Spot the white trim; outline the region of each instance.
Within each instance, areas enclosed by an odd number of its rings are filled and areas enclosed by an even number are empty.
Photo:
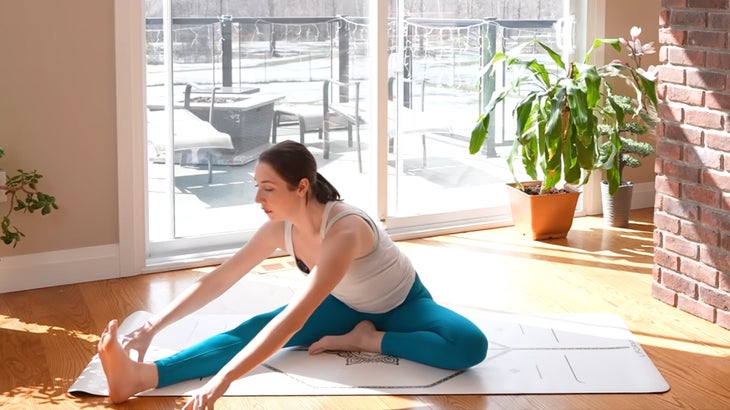
[[[375,52],[370,55],[369,63],[370,69],[368,75],[375,81],[370,81],[370,111],[374,115],[370,118],[371,124],[371,134],[377,137],[371,139],[375,144],[375,149],[370,149],[370,163],[376,165],[372,172],[371,185],[365,189],[375,190],[376,195],[370,203],[362,205],[365,210],[382,221],[386,220],[388,213],[388,168],[387,164],[388,154],[387,150],[388,144],[387,105],[380,102],[387,100],[388,62],[388,0],[378,0],[370,2],[370,23],[369,38],[370,44],[375,45]]]
[[[645,182],[643,183],[636,183],[634,184],[632,200],[631,205],[631,209],[635,209],[652,208],[655,206],[655,186],[654,182]]]
[[[107,279],[119,277],[119,247],[115,245],[103,245],[99,246],[4,257],[0,266],[0,293],[10,292],[76,283]]]
[[[142,25],[144,21],[143,2],[139,0],[115,0],[115,31],[117,150],[119,257],[118,271],[121,276],[129,276],[141,273],[145,265],[146,226],[145,222],[146,198],[145,169],[144,165],[146,145],[144,141],[144,110],[145,98],[140,84],[144,84],[144,41]]]
[[[606,0],[572,0],[575,19],[575,36],[576,56],[583,58],[594,38],[602,38],[605,33],[605,18]],[[583,188],[583,206],[584,214],[589,215],[596,215],[602,213],[602,209],[600,183],[602,176],[601,171],[594,171],[590,180]],[[602,53],[592,53],[592,62],[595,64],[602,64],[604,59]]]

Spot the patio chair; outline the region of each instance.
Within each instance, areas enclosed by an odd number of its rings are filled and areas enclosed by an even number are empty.
[[[233,151],[234,147],[230,135],[216,130],[210,123],[203,120],[187,109],[174,109],[174,153],[180,153],[181,157],[180,161],[181,165],[186,165],[188,158],[192,162],[206,161],[208,170],[208,184],[212,183],[212,174],[213,156],[220,152]],[[163,110],[151,110],[147,109],[147,135],[149,144],[158,157],[164,154],[166,145],[167,115]]]
[[[329,159],[330,145],[330,132],[340,119],[345,121],[348,134],[348,147],[352,147],[353,143],[353,131],[356,139],[357,148],[358,166],[359,172],[362,172],[362,155],[361,150],[360,127],[364,122],[360,106],[360,82],[342,82],[334,79],[324,80],[323,89],[323,155],[325,159]],[[334,99],[335,91],[338,91],[339,99]],[[349,93],[354,90],[354,96]]]
[[[275,108],[273,115],[272,129],[271,133],[272,137],[272,143],[276,143],[278,127],[282,126],[299,125],[300,142],[304,145],[306,133],[317,132],[320,140],[323,138],[323,109],[318,107],[299,105],[283,105]]]

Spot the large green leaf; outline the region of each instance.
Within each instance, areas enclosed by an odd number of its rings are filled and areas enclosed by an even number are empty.
[[[469,148],[469,152],[472,154],[476,154],[480,150],[486,139],[490,119],[490,115],[480,115],[476,124],[474,128],[471,133]]]
[[[563,149],[564,176],[565,182],[572,184],[578,184],[581,174],[581,167],[578,159],[580,155],[578,148],[580,144],[576,145],[572,144],[564,144]],[[574,128],[570,127],[566,132],[568,134],[575,132]]]
[[[590,116],[592,115],[589,111],[586,93],[578,85],[572,82],[567,85],[566,89],[568,104],[571,115],[571,122],[575,125],[578,135],[587,135],[590,131],[591,121]]]
[[[565,70],[566,68],[565,64],[563,61],[562,56],[553,50],[548,46],[544,43],[537,40],[533,40],[533,41],[529,43],[535,42],[541,46],[547,53],[553,61],[560,69]]]
[[[576,66],[579,73],[578,82],[585,84],[586,99],[588,109],[593,109],[601,99],[601,87],[602,79],[595,66],[580,64]]]
[[[592,52],[596,49],[604,44],[608,44],[618,52],[622,51],[621,50],[621,45],[618,39],[595,39],[591,47],[584,57],[584,63],[589,63]]]

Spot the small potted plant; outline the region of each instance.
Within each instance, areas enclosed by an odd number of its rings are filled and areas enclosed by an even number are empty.
[[[633,194],[633,183],[624,179],[623,171],[626,167],[637,168],[642,165],[641,158],[647,157],[655,152],[654,146],[637,138],[645,134],[656,125],[655,105],[649,100],[641,111],[642,105],[625,96],[617,96],[615,101],[623,112],[626,119],[620,129],[616,130],[619,136],[621,144],[618,156],[618,167],[612,170],[612,178],[618,178],[619,182],[617,189],[612,193],[607,180],[603,180],[601,185],[603,213],[606,225],[618,227],[626,227],[629,223],[629,216]],[[642,56],[655,53],[652,43],[642,44],[640,40],[641,28],[632,26],[630,41],[620,37],[620,43],[626,47],[630,62],[614,61],[614,63],[624,66],[631,66],[638,70],[642,65]],[[600,146],[600,155],[605,161],[612,153],[612,147],[608,141]],[[609,138],[613,136],[614,131],[609,124],[603,124],[599,126],[601,134]],[[653,66],[649,70],[653,72]]]
[[[591,53],[605,44],[621,52],[620,39],[596,39],[580,62],[564,61],[561,55],[542,42],[535,40],[519,45],[507,53],[498,52],[481,71],[481,78],[491,75],[503,64],[505,70],[512,74],[507,85],[493,93],[471,134],[469,150],[473,154],[479,152],[485,141],[490,122],[499,104],[509,97],[519,97],[513,112],[515,139],[507,161],[516,182],[508,184],[513,217],[517,229],[534,239],[541,239],[565,237],[570,229],[581,185],[585,185],[594,169],[606,170],[610,192],[614,193],[619,186],[618,167],[618,153],[621,147],[620,130],[625,129],[626,113],[618,101],[628,96],[619,94],[610,83],[616,79],[627,82],[630,97],[639,113],[645,109],[646,100],[656,107],[655,79],[644,71],[617,61],[601,66],[590,63]],[[526,173],[535,181],[519,181],[515,171],[515,162],[519,159]],[[527,46],[535,46],[543,54],[530,54],[525,52]],[[599,148],[606,139],[606,155],[600,155]],[[564,207],[553,204],[553,200],[564,202]],[[529,217],[528,221],[522,221],[522,216]],[[528,204],[518,204],[517,200]]]
[[[7,211],[1,214],[0,225],[0,240],[5,244],[15,247],[24,235],[11,221],[11,217],[14,212],[22,212],[33,213],[38,210],[43,216],[58,208],[54,197],[38,190],[37,185],[42,176],[36,171],[27,172],[19,169],[16,174],[8,176],[5,171],[0,171],[0,211],[3,205],[8,207]],[[0,159],[5,155],[4,149],[0,146]]]

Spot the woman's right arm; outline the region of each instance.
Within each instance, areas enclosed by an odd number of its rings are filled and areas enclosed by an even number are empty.
[[[201,308],[221,295],[262,261],[271,255],[274,250],[283,247],[283,223],[279,221],[267,221],[240,250],[229,259],[212,271],[204,276],[178,296],[160,312],[156,314],[141,327],[132,332],[124,338],[122,344],[126,350],[138,350],[138,360],[142,361],[148,347],[154,335],[164,328]]]

